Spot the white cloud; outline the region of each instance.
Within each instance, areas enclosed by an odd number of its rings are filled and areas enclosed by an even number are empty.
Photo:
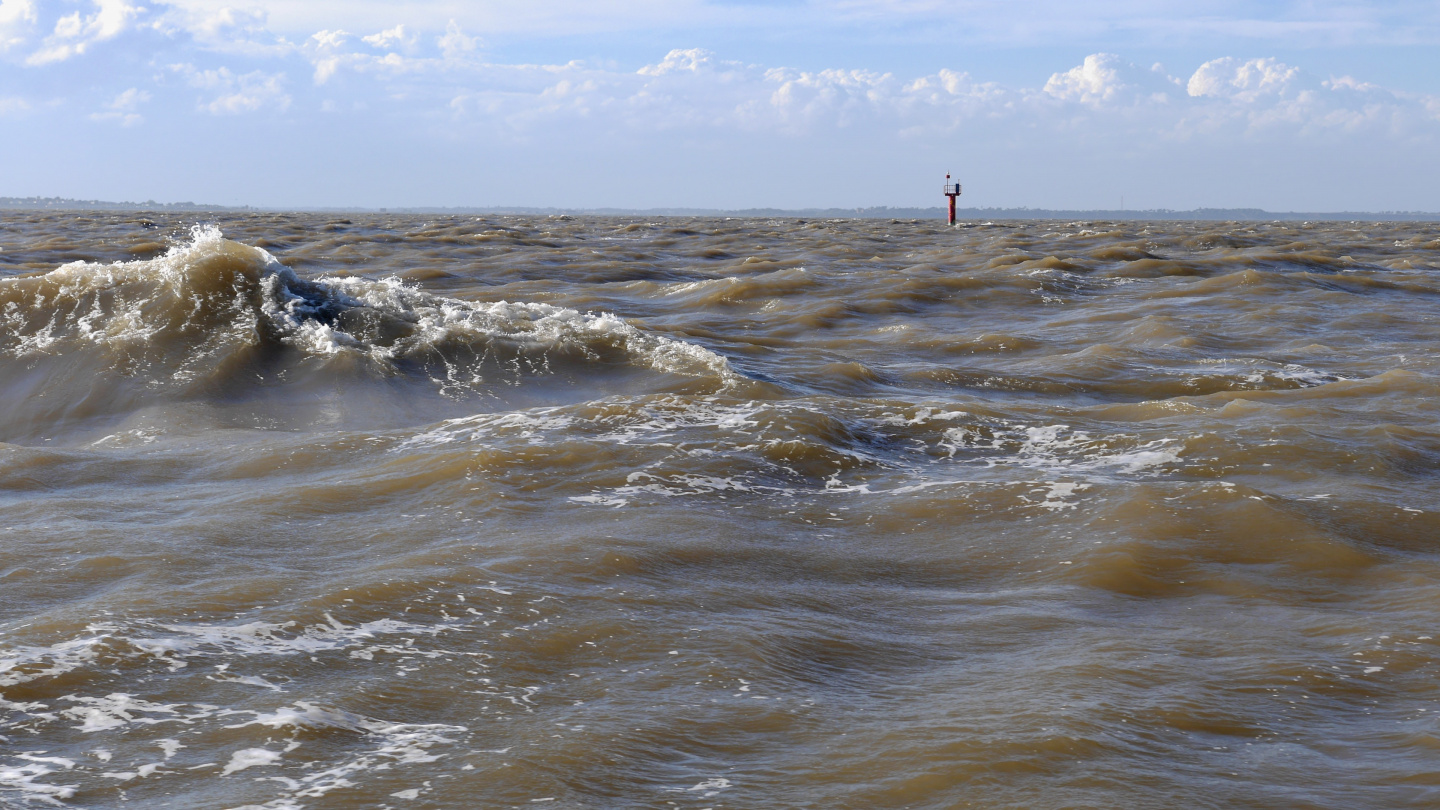
[[[0,97],[0,117],[7,117],[22,114],[30,110],[31,105],[25,99],[18,97]]]
[[[363,37],[362,41],[375,48],[385,50],[413,47],[417,38],[407,31],[405,24],[401,24],[394,27],[369,36]]]
[[[269,30],[267,16],[264,11],[252,8],[238,9],[226,6],[216,9],[199,9],[177,8],[172,6],[152,23],[156,30],[176,37],[187,36],[197,45],[209,52],[258,58],[280,58],[295,52],[296,46],[284,37]]]
[[[358,52],[352,46],[352,34],[342,30],[323,30],[311,35],[301,50],[314,66],[313,79],[316,85],[325,85],[343,69],[357,73],[376,73],[392,76],[403,74],[435,73],[462,68],[471,63],[467,57],[478,45],[478,40],[467,36],[453,22],[450,28],[436,43],[443,55],[409,57],[391,50],[383,55],[376,56],[371,49],[397,46],[413,51],[419,40],[402,25],[359,40],[370,48]]]
[[[34,0],[0,0],[0,53],[23,43],[36,22],[37,18]]]
[[[326,84],[335,74],[344,62],[353,58],[342,50],[349,37],[348,32],[337,30],[323,30],[312,35],[306,43],[306,50],[311,56],[314,67],[313,81],[318,85]]]
[[[60,18],[56,23],[52,34],[45,39],[40,48],[26,60],[29,65],[41,65],[61,61],[83,54],[91,45],[114,38],[129,28],[134,20],[146,10],[142,7],[131,5],[125,0],[92,0],[96,10],[87,16],[78,11]]]
[[[704,49],[693,48],[689,49],[673,49],[657,64],[644,66],[637,71],[640,75],[659,76],[678,71],[686,71],[694,73],[713,66],[715,61],[713,53]]]
[[[214,92],[214,96],[200,102],[199,109],[214,115],[230,115],[268,110],[282,111],[288,108],[293,99],[284,91],[285,78],[283,74],[255,71],[238,75],[224,67],[212,70],[200,70],[188,64],[171,66],[171,70],[185,77],[190,86]]]
[[[1202,63],[1186,84],[1192,101],[1172,131],[1180,138],[1267,138],[1298,144],[1304,139],[1323,139],[1333,142],[1336,137],[1364,134],[1367,140],[1356,148],[1373,149],[1377,137],[1393,143],[1436,140],[1435,96],[1393,91],[1346,76],[1324,80],[1272,58],[1239,59],[1228,57]]]
[[[449,61],[457,61],[465,58],[479,47],[479,40],[465,34],[457,22],[453,18],[447,22],[444,35],[438,38],[437,42],[445,59]]]
[[[1043,89],[1056,98],[1087,103],[1099,103],[1112,100],[1126,86],[1120,75],[1119,67],[1123,64],[1121,59],[1113,54],[1102,53],[1087,56],[1081,64],[1064,73],[1053,74]]]
[[[334,51],[343,48],[350,36],[348,32],[341,30],[322,30],[312,35],[311,40],[316,47],[328,51]]]
[[[91,114],[91,120],[116,122],[123,126],[133,126],[143,122],[143,117],[139,114],[138,109],[141,104],[149,101],[151,97],[150,93],[132,87],[122,92],[106,105],[104,111]]]
[[[1270,58],[1253,59],[1242,61],[1232,56],[1206,62],[1199,67],[1188,81],[1187,92],[1194,97],[1206,96],[1228,98],[1244,102],[1253,102],[1264,96],[1278,96],[1292,89],[1300,77],[1300,70]]]
[[[1180,90],[1180,81],[1166,74],[1163,65],[1157,63],[1145,70],[1113,54],[1100,53],[1087,56],[1080,64],[1067,71],[1053,74],[1043,88],[1045,93],[1058,100],[1096,106],[1144,103],[1167,103],[1172,93]]]
[[[583,144],[589,149],[637,149],[651,143],[659,153],[685,143],[822,152],[854,148],[888,161],[899,151],[965,143],[1031,153],[1113,154],[1119,150],[1180,155],[1198,144],[1212,150],[1268,144],[1344,144],[1356,154],[1374,151],[1377,143],[1431,143],[1440,140],[1440,99],[1391,91],[1346,75],[1323,79],[1272,58],[1216,58],[1171,77],[1162,66],[1140,67],[1112,53],[1093,53],[1066,69],[1010,84],[981,81],[960,70],[942,69],[921,74],[867,70],[853,64],[807,69],[732,61],[707,49],[680,47],[627,65],[574,61],[561,64],[509,64],[492,61],[470,29],[448,18],[445,31],[402,25],[314,30],[294,43],[270,32],[261,14],[218,13],[169,18],[170,53],[155,58],[186,63],[172,73],[202,92],[195,104],[206,115],[229,115],[297,109],[296,118],[326,110],[375,128],[397,127],[417,138],[452,138],[496,145]],[[137,88],[156,78],[134,72],[110,78],[113,101],[90,118],[129,125],[172,102],[172,95],[153,88],[154,101]],[[73,44],[114,30],[75,15],[75,25],[61,31]],[[216,56],[230,34],[242,34],[256,44],[244,61]],[[147,31],[147,47],[160,39]]]
[[[1371,92],[1384,91],[1381,87],[1371,83],[1363,82],[1349,76],[1342,76],[1340,77],[1335,77],[1323,83],[1328,88],[1338,90],[1352,90],[1362,92]]]
[[[1321,82],[1273,59],[1207,61],[1187,82],[1167,75],[1162,67],[1141,68],[1111,54],[1092,54],[1074,68],[1054,74],[1040,87],[1009,87],[974,80],[967,73],[945,70],[908,80],[875,71],[834,69],[814,71],[764,67],[723,60],[702,49],[678,49],[633,74],[579,63],[545,66],[475,65],[447,76],[444,89],[461,82],[466,89],[446,95],[452,114],[475,125],[522,135],[543,133],[562,118],[582,122],[591,132],[650,133],[690,130],[707,133],[768,131],[827,141],[832,131],[847,129],[912,137],[979,131],[1057,133],[1063,130],[1070,141],[1154,143],[1211,138],[1227,143],[1259,135],[1293,137],[1364,131],[1388,137],[1435,137],[1435,102],[1427,97],[1410,97],[1344,78]]]
[[[895,113],[894,104],[905,92],[892,74],[858,70],[823,70],[814,72],[773,69],[765,73],[765,80],[774,88],[768,98],[769,106],[781,128],[792,133],[804,132],[817,125],[830,124],[841,127],[853,126]],[[751,124],[764,123],[763,106],[748,105],[743,109],[751,114]]]

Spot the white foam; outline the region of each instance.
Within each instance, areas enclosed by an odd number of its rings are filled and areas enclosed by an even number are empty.
[[[335,789],[355,786],[350,777],[367,771],[387,769],[395,765],[427,763],[441,759],[443,755],[430,753],[430,749],[438,745],[454,743],[453,734],[466,732],[466,727],[437,724],[416,725],[388,723],[345,712],[323,709],[304,703],[297,703],[294,711],[265,718],[265,724],[274,726],[319,727],[339,728],[362,733],[376,742],[373,749],[338,765],[298,778],[299,788],[292,794],[294,798],[318,798]]]
[[[722,404],[711,398],[696,400],[682,397],[664,396],[640,399],[616,398],[592,402],[580,407],[545,407],[505,413],[490,413],[446,420],[402,442],[392,450],[400,454],[418,447],[463,443],[486,444],[501,440],[524,440],[540,445],[587,436],[595,441],[623,445],[642,442],[653,447],[677,432],[710,429],[718,432],[716,446],[705,446],[704,442],[690,442],[686,453],[693,455],[737,449],[730,439],[746,439],[739,447],[752,448],[759,439],[756,431],[762,411],[781,411],[788,406],[771,403],[746,402]]]
[[[230,761],[221,772],[221,776],[226,776],[252,767],[269,765],[279,761],[282,755],[280,753],[261,748],[249,748],[234,752]]]
[[[629,500],[618,495],[613,495],[591,494],[593,495],[575,496],[571,496],[568,500],[576,503],[597,505],[617,508],[622,507],[628,504]]]
[[[1206,358],[1198,362],[1215,373],[1239,378],[1251,386],[1262,387],[1269,381],[1295,382],[1304,387],[1312,387],[1351,378],[1343,375],[1318,370],[1300,364],[1290,363],[1279,364],[1264,360],[1251,358]]]
[[[548,362],[543,353],[558,350],[576,351],[583,356],[598,358],[596,348],[603,343],[614,346],[655,370],[692,376],[715,376],[729,384],[738,381],[725,358],[696,345],[645,332],[608,313],[586,313],[545,304],[522,302],[469,302],[432,295],[393,277],[377,280],[353,277],[301,281],[293,272],[276,263],[267,274],[265,314],[295,345],[320,355],[356,350],[386,365],[455,340],[482,345],[491,340],[501,340],[538,355],[525,361],[529,371],[545,371]],[[316,318],[324,307],[372,308],[412,325],[412,333],[385,345],[364,342]],[[466,383],[463,370],[449,369],[451,383]],[[319,291],[322,300],[315,301],[313,291]]]
[[[291,655],[345,649],[366,643],[380,636],[401,633],[436,635],[446,630],[446,625],[426,626],[386,619],[347,626],[325,613],[327,623],[302,626],[295,622],[274,623],[254,622],[238,625],[161,625],[170,635],[130,637],[129,643],[149,654],[183,665],[183,658],[209,652],[220,652],[243,655]]]
[[[17,685],[43,678],[54,677],[90,664],[97,656],[97,648],[109,641],[113,626],[91,625],[85,629],[94,635],[61,642],[47,647],[21,646],[11,647],[0,653],[0,687]]]
[[[138,767],[135,771],[115,772],[104,772],[100,774],[103,778],[115,779],[124,782],[151,776],[160,771],[163,763],[150,763]]]
[[[1111,471],[1133,474],[1179,461],[1178,449],[1170,447],[1174,440],[1167,438],[1135,443],[1131,448],[1117,450],[1113,446],[1134,440],[1122,435],[1112,435],[1103,440],[1095,439],[1087,431],[1070,431],[1068,425],[1029,426],[1005,424],[990,427],[987,441],[980,431],[969,428],[948,429],[937,446],[952,458],[964,450],[1000,451],[992,454],[978,454],[970,460],[992,468],[1007,466],[1064,471]]]
[[[142,700],[132,695],[121,693],[113,693],[100,697],[67,695],[61,699],[78,704],[73,708],[62,710],[60,715],[82,723],[74,728],[86,733],[107,731],[131,724],[154,725],[170,722],[185,722],[187,718],[181,713],[181,704],[163,704]]]
[[[223,674],[218,676],[211,676],[212,679],[219,681],[255,686],[272,690],[278,692],[285,692],[283,688],[259,676],[232,676]]]
[[[284,797],[261,804],[255,804],[239,806],[232,808],[227,810],[303,810],[304,806],[297,800],[291,797]]]
[[[965,411],[938,411],[929,407],[921,407],[916,410],[914,415],[908,417],[903,414],[886,414],[875,421],[880,424],[900,426],[912,426],[925,424],[932,421],[951,421],[968,416]]]
[[[1,334],[9,334],[11,341],[0,346],[16,357],[52,353],[69,341],[81,344],[101,345],[142,354],[158,333],[173,328],[170,313],[196,306],[195,275],[197,265],[223,255],[247,265],[254,275],[279,262],[263,250],[226,241],[215,226],[195,226],[187,243],[173,245],[164,255],[153,259],[103,264],[79,261],[64,264],[42,277],[0,280],[0,292],[8,285],[17,290],[32,290],[32,295],[19,295],[25,306],[12,300],[0,312]],[[211,348],[231,337],[243,344],[252,341],[257,319],[239,289],[234,300],[224,304],[213,298],[208,303],[228,310],[230,325],[202,343]],[[28,325],[37,313],[43,318],[47,312],[50,316],[39,329]],[[192,371],[184,364],[174,373],[183,378]]]
[[[1143,449],[1134,451],[1111,454],[1100,454],[1092,457],[1093,462],[1101,466],[1114,466],[1126,473],[1134,473],[1176,462],[1179,458],[1178,452],[1173,449],[1158,450],[1154,449]],[[1147,447],[1155,444],[1168,442],[1168,440],[1158,440]]]
[[[478,443],[501,437],[529,439],[562,432],[574,422],[573,418],[562,414],[558,406],[503,413],[488,413],[448,420],[437,425],[424,433],[409,438],[396,447],[394,452],[404,452],[419,447],[456,443]]]
[[[718,777],[705,780],[687,789],[686,792],[700,792],[702,798],[709,798],[718,795],[721,791],[731,788],[732,784],[728,778]]]
[[[17,761],[9,764],[0,764],[0,790],[16,793],[26,803],[36,802],[53,805],[60,805],[62,799],[68,799],[74,796],[79,785],[57,785],[36,781],[62,770],[69,770],[75,767],[74,761],[59,757],[46,757],[33,754],[18,754],[11,758]]]
[[[1075,493],[1088,489],[1091,485],[1077,482],[1057,482],[1048,482],[1048,490],[1045,494],[1045,500],[1037,505],[1045,508],[1055,510],[1072,509],[1076,507],[1075,503],[1069,500]]]
[[[527,439],[538,442],[590,440],[638,445],[657,452],[645,466],[628,474],[625,484],[568,498],[572,503],[614,508],[648,497],[668,498],[734,493],[789,497],[809,493],[896,494],[944,484],[958,473],[973,481],[972,469],[983,469],[987,479],[1004,479],[1011,470],[1010,482],[1107,480],[1122,476],[1163,474],[1181,459],[1181,446],[1169,437],[1145,441],[1128,434],[1093,435],[1065,424],[1034,425],[974,417],[964,411],[926,407],[850,417],[848,433],[865,439],[850,445],[794,431],[794,420],[808,424],[815,407],[806,403],[736,402],[658,398],[602,401],[579,409],[557,409],[527,415],[522,424],[537,431]],[[428,442],[497,440],[495,416],[443,424],[423,434]],[[811,453],[809,445],[824,443],[836,471],[812,478],[785,460],[789,452]],[[913,477],[941,478],[882,487],[872,480],[842,480],[841,472],[852,469],[883,471],[888,478],[908,470]],[[723,474],[696,470],[692,459],[728,458],[734,464],[716,466]],[[1045,498],[1052,508],[1069,508],[1074,502],[1066,498]]]

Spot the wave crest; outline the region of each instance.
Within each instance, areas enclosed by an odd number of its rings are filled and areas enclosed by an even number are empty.
[[[452,398],[495,393],[539,376],[563,376],[578,388],[600,371],[672,373],[726,387],[737,379],[724,358],[701,347],[646,332],[614,316],[525,302],[469,302],[427,293],[399,279],[351,277],[304,279],[263,249],[229,241],[215,226],[195,227],[189,240],[152,259],[108,264],[72,262],[42,275],[0,280],[0,376],[14,394],[49,396],[52,410],[89,411],[105,401],[133,399],[138,390],[207,394],[222,390],[347,377],[416,379]]]

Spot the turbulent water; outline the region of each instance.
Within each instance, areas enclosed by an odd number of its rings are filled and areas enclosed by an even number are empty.
[[[0,233],[0,803],[9,806],[252,808],[430,807],[715,808],[1434,807],[1440,800],[1440,230],[1434,224],[1345,224],[869,221],[256,215],[205,225],[132,215],[6,214]]]

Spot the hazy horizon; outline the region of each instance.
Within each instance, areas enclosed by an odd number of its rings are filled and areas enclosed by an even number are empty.
[[[498,215],[691,216],[775,216],[881,218],[887,217],[918,218],[945,216],[945,206],[882,206],[782,208],[770,206],[725,209],[675,206],[669,207],[635,208],[600,206],[589,208],[550,206],[463,205],[447,206],[328,206],[294,207],[251,205],[223,205],[201,201],[111,200],[88,200],[52,197],[0,197],[0,210],[125,211],[308,213]],[[1381,221],[1387,219],[1421,221],[1440,219],[1440,212],[1415,210],[1392,210],[1272,211],[1251,206],[1241,207],[1178,209],[1072,209],[1032,206],[993,207],[957,206],[959,218],[995,217],[1010,219],[1045,219],[1057,216],[1103,216],[1119,219],[1170,219],[1193,220],[1216,219],[1294,219],[1330,216],[1353,216]]]

